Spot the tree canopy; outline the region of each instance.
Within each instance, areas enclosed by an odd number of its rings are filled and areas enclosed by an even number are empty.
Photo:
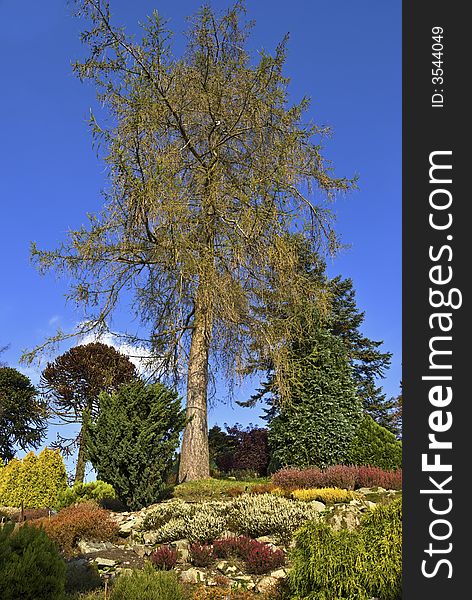
[[[114,393],[122,384],[138,379],[138,374],[135,367],[128,357],[122,354],[111,346],[98,342],[75,346],[56,358],[53,362],[48,363],[41,375],[42,390],[48,401],[52,413],[64,423],[80,423],[80,431],[76,439],[68,440],[60,436],[57,444],[63,449],[78,446],[79,450],[75,478],[76,482],[82,482],[85,474],[86,457],[84,435],[89,419],[97,417],[99,409],[98,397],[101,392]]]
[[[78,0],[76,12],[90,23],[81,38],[91,51],[87,58],[73,67],[80,78],[95,83],[99,100],[108,115],[101,123],[93,114],[90,121],[94,138],[102,145],[109,180],[102,212],[90,216],[88,225],[70,232],[67,240],[55,251],[41,251],[34,244],[32,254],[42,272],[52,269],[71,278],[70,299],[83,307],[87,316],[75,333],[106,330],[120,298],[125,294],[149,334],[149,345],[155,357],[156,369],[184,378],[187,391],[187,423],[182,444],[180,480],[208,477],[207,398],[210,365],[218,365],[228,379],[241,370],[254,351],[270,356],[281,375],[287,356],[284,344],[289,330],[285,320],[266,320],[264,309],[269,301],[294,306],[319,297],[318,283],[292,268],[296,258],[285,233],[298,229],[312,248],[334,250],[337,246],[330,203],[338,193],[350,190],[356,181],[334,175],[332,165],[323,157],[321,141],[329,129],[315,125],[308,117],[309,99],[289,104],[288,79],[283,73],[288,38],[284,38],[272,55],[262,50],[255,60],[249,55],[246,42],[252,26],[244,21],[244,4],[240,1],[220,16],[204,5],[190,21],[186,50],[180,58],[173,56],[170,34],[162,17],[155,11],[144,25],[141,39],[131,38],[112,22],[108,4],[99,0]]]
[[[2,366],[0,370],[0,458],[7,462],[15,456],[16,447],[26,450],[31,447],[38,448],[46,433],[47,427],[47,413],[45,403],[41,401],[35,388],[28,377],[13,368]]]

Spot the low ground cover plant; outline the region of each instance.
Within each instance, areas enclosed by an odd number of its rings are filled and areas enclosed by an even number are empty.
[[[226,530],[239,535],[244,535],[254,538],[265,535],[276,535],[283,541],[288,541],[296,529],[307,520],[316,518],[318,509],[303,501],[292,500],[272,494],[257,495],[245,494],[236,498],[225,501],[211,501],[189,504],[177,501],[164,503],[148,514],[143,524],[143,529],[156,531],[157,542],[169,542],[184,538],[192,542],[209,543],[216,539]]]
[[[110,519],[109,512],[101,508],[95,502],[86,502],[66,508],[53,517],[47,517],[31,521],[32,526],[42,527],[50,539],[54,540],[66,555],[71,555],[76,552],[78,540],[84,539],[90,541],[114,541],[118,535],[118,526]]]
[[[92,501],[99,502],[103,500],[116,499],[116,493],[112,485],[100,480],[95,481],[84,483],[76,483],[71,487],[66,488],[59,492],[56,508],[60,509],[83,502]]]
[[[136,570],[132,574],[119,576],[111,588],[110,600],[188,600],[188,597],[183,586],[179,582],[176,574],[171,571],[157,571],[151,567],[140,571]]]
[[[234,478],[228,479],[209,478],[201,480],[182,483],[176,486],[173,491],[173,497],[179,499],[187,501],[216,500],[224,498],[229,498],[242,493],[250,491],[253,486],[260,484],[266,484],[270,481],[266,478],[260,478],[237,481]]]
[[[212,545],[191,544],[190,549],[190,555],[192,563],[196,566],[203,567],[209,566],[216,559],[236,558],[243,561],[247,572],[255,574],[261,574],[268,573],[279,568],[285,564],[285,555],[283,551],[273,547],[266,543],[244,536],[239,536],[215,540]]]

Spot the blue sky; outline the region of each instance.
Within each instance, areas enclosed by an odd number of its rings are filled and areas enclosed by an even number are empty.
[[[364,332],[373,339],[384,339],[384,349],[393,352],[393,364],[382,385],[389,396],[398,393],[401,376],[401,2],[291,0],[247,0],[248,17],[257,21],[250,43],[253,48],[271,50],[288,30],[290,37],[286,74],[291,78],[290,92],[295,101],[308,94],[313,100],[309,115],[319,124],[330,124],[334,136],[325,143],[325,155],[333,161],[337,175],[359,175],[359,189],[336,203],[337,229],[345,243],[352,246],[329,263],[329,273],[353,277],[359,307],[366,312]],[[94,105],[94,91],[90,84],[81,84],[73,74],[69,63],[84,53],[78,37],[84,23],[74,18],[66,0],[23,0],[0,0],[1,41],[3,62],[0,107],[2,126],[0,194],[2,210],[0,245],[2,292],[0,296],[0,346],[11,344],[1,359],[16,367],[23,349],[35,346],[59,326],[67,330],[80,320],[82,315],[64,302],[66,282],[51,276],[40,277],[29,261],[29,242],[35,240],[41,248],[54,248],[65,236],[66,230],[82,225],[86,213],[96,211],[101,204],[100,190],[105,184],[103,167],[94,152],[86,122],[90,107]],[[193,13],[200,2],[157,0],[114,0],[111,7],[115,22],[133,30],[154,7],[162,13],[175,33],[176,49],[181,48],[186,15]],[[210,422],[255,422],[259,412],[227,407],[221,403],[211,410]],[[238,399],[247,399],[248,385],[235,394]],[[215,0],[212,5],[217,9],[229,6],[230,2]],[[21,368],[35,379],[37,372]]]

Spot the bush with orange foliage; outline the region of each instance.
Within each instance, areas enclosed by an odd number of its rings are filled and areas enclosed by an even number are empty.
[[[85,502],[64,509],[54,516],[37,519],[29,522],[35,526],[43,526],[48,537],[55,541],[66,555],[73,555],[77,550],[77,544],[82,539],[89,541],[114,541],[118,535],[118,526],[110,519],[109,511],[101,508],[93,502]]]

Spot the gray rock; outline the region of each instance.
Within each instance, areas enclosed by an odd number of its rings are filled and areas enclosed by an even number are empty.
[[[335,530],[346,529],[350,531],[354,530],[359,526],[362,512],[358,507],[344,504],[336,504],[334,507],[326,518],[326,522]]]
[[[143,556],[148,556],[152,553],[152,549],[148,546],[140,544],[137,544],[132,547],[132,550],[141,558],[145,557]]]
[[[86,554],[91,553],[102,550],[108,550],[114,546],[109,542],[90,542],[86,540],[80,540],[77,545],[79,550],[82,554]]]
[[[96,557],[95,556],[94,561],[99,567],[106,567],[110,568],[116,566],[116,561],[114,560],[101,557]]]
[[[145,532],[143,535],[143,540],[145,544],[152,545],[156,544],[158,540],[158,536],[156,532],[148,531],[150,532]]]
[[[196,584],[205,581],[205,573],[201,571],[194,568],[189,569],[181,572],[179,578],[182,583],[192,584]]]
[[[286,573],[285,569],[278,569],[278,570],[271,572],[270,575],[272,577],[279,580],[280,579],[285,579],[287,576],[287,571]]]
[[[317,511],[317,512],[321,512],[325,510],[326,509],[326,505],[322,502],[314,500],[310,502],[310,507]]]
[[[275,578],[270,576],[265,576],[256,584],[255,589],[258,593],[266,593],[270,592],[277,583],[278,579]]]

